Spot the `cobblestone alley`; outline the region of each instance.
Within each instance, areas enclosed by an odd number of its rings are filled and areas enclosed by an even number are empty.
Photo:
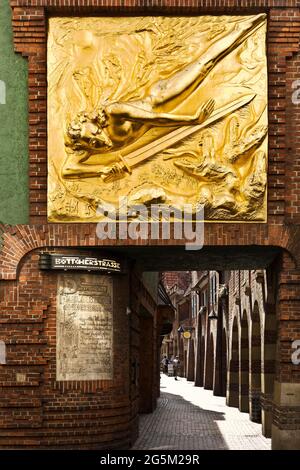
[[[140,435],[133,449],[151,450],[191,450],[212,449],[219,450],[223,449],[240,450],[271,450],[271,440],[262,436],[261,429],[261,424],[250,422],[248,413],[241,413],[238,409],[227,407],[225,403],[225,398],[213,396],[212,392],[195,386],[191,383],[180,377],[177,382],[172,378],[161,374],[161,396],[158,402],[158,406],[154,413],[140,416]]]

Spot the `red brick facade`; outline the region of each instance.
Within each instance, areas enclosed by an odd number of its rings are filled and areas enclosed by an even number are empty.
[[[273,266],[266,270],[230,271],[219,273],[211,271],[199,273],[185,292],[178,295],[174,286],[169,285],[169,293],[177,312],[171,335],[164,339],[162,353],[171,358],[178,354],[181,362],[181,375],[194,382],[196,386],[202,386],[213,391],[214,395],[225,396],[227,404],[249,414],[251,420],[262,424],[262,433],[268,437],[272,437],[272,424],[281,428],[299,432],[300,402],[299,393],[289,390],[289,397],[293,397],[289,405],[284,407],[277,403],[274,383],[299,383],[300,368],[291,361],[291,342],[299,337],[299,329],[295,322],[299,317],[295,309],[289,314],[290,305],[281,306],[287,293],[277,293],[276,276],[278,269]],[[285,322],[281,321],[279,331],[276,313],[276,302],[286,313]],[[172,273],[177,284],[186,280],[186,273]],[[181,320],[180,313],[182,305],[189,306],[188,318]],[[191,332],[191,339],[184,339],[182,332],[186,330]],[[281,345],[281,356],[276,356],[277,339]],[[293,291],[292,298],[297,299],[297,293]],[[168,272],[163,277],[170,277]]]
[[[298,117],[300,107],[291,104],[292,84],[298,76],[300,25],[300,2],[296,0],[197,0],[177,1],[60,0],[11,0],[15,51],[28,58],[29,70],[29,117],[30,225],[13,227],[1,226],[3,245],[0,251],[0,299],[1,315],[0,324],[8,341],[8,366],[0,366],[2,386],[7,397],[1,406],[0,446],[75,446],[104,448],[128,446],[137,429],[137,390],[131,374],[137,363],[136,355],[128,350],[140,334],[138,325],[132,324],[133,334],[129,339],[123,331],[129,331],[124,309],[128,287],[121,287],[119,295],[124,295],[116,327],[118,331],[117,354],[120,366],[114,383],[70,384],[65,390],[56,384],[53,373],[55,349],[55,316],[54,299],[56,286],[55,278],[39,272],[37,268],[37,250],[72,248],[72,252],[85,248],[121,246],[121,241],[98,241],[94,224],[47,224],[47,98],[46,65],[47,18],[53,15],[68,15],[177,14],[255,14],[264,10],[268,16],[269,122],[268,211],[268,222],[264,224],[207,224],[205,232],[205,245],[223,247],[245,245],[278,246],[284,250],[283,263],[278,269],[279,275],[278,317],[280,321],[278,350],[277,379],[280,383],[300,383],[299,369],[290,363],[291,339],[300,336],[300,225],[300,189]],[[299,430],[299,420],[289,416],[289,407],[279,397],[276,404],[278,411],[275,425],[282,430]],[[184,245],[184,240],[165,240],[160,243],[166,253],[168,245]],[[26,376],[26,383],[15,382],[18,366]],[[122,245],[141,245],[141,241],[125,240]],[[148,240],[147,245],[158,243]],[[25,420],[29,423],[25,429]]]
[[[130,440],[130,425],[131,404],[129,400],[129,377],[127,372],[129,368],[129,317],[124,314],[124,305],[128,305],[128,275],[117,275],[113,277],[114,288],[114,377],[112,381],[56,381],[56,314],[57,274],[41,271],[38,264],[39,256],[35,250],[24,257],[19,266],[18,281],[11,281],[2,284],[0,301],[1,315],[1,337],[6,344],[7,364],[0,368],[0,381],[4,397],[1,401],[0,436],[0,446],[4,448],[12,446],[66,447],[93,448],[128,447]],[[82,252],[73,249],[72,253],[79,254]],[[71,253],[65,249],[63,253]]]

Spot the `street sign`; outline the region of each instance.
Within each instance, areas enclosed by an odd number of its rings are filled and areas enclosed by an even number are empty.
[[[183,334],[183,337],[186,339],[190,339],[191,337],[191,333],[189,331],[185,331]]]
[[[125,266],[125,262],[112,256],[97,256],[75,255],[58,254],[42,253],[40,256],[39,266],[41,270],[56,270],[73,271],[78,270],[103,272],[112,273],[123,273],[126,271]]]

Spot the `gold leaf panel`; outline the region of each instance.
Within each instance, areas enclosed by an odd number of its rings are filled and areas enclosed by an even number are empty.
[[[120,197],[127,197],[129,208],[140,203],[147,205],[161,203],[181,210],[185,204],[191,204],[195,211],[200,203],[205,206],[205,219],[212,222],[217,221],[266,221],[267,144],[267,100],[266,15],[261,14],[250,16],[148,17],[50,18],[49,23],[48,51],[48,217],[50,222],[97,222],[102,216],[96,213],[99,206],[111,205],[118,208]]]

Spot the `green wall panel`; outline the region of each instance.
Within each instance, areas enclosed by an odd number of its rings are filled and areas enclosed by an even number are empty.
[[[11,224],[28,223],[28,102],[27,79],[27,61],[18,54],[14,54],[13,46],[11,20],[11,11],[8,0],[0,0],[0,222]]]

